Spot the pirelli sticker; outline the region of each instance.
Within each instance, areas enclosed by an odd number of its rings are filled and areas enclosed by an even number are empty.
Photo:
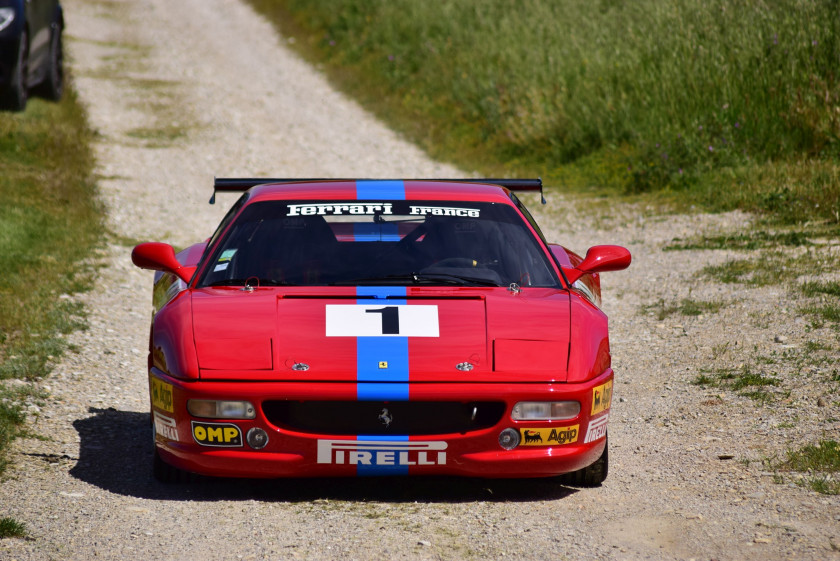
[[[154,420],[154,426],[156,434],[160,435],[166,439],[174,441],[178,441],[177,425],[175,419],[163,415],[156,411],[155,411],[153,416]]]
[[[423,466],[446,465],[446,451],[448,444],[444,441],[398,441],[318,440],[317,447],[317,464],[324,464],[367,466]]]
[[[163,410],[170,413],[174,413],[173,402],[173,386],[150,375],[149,379],[150,383],[150,390],[153,407]]]
[[[527,428],[520,429],[522,440],[522,445],[527,446],[544,446],[561,445],[573,443],[578,440],[579,429],[579,425],[551,428]]]
[[[243,444],[242,433],[238,426],[230,423],[209,423],[205,422],[191,421],[192,428],[192,432],[194,439],[199,445],[217,447],[242,447]]]
[[[593,388],[592,405],[590,415],[594,416],[610,408],[612,393],[613,381],[611,380],[604,384]]]
[[[585,437],[584,443],[590,443],[605,437],[607,433],[607,426],[609,417],[609,413],[598,418],[590,420]]]

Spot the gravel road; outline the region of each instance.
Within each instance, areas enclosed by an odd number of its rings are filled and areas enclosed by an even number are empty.
[[[157,240],[183,246],[208,236],[234,198],[220,194],[217,206],[207,205],[213,176],[386,177],[460,176],[462,171],[432,161],[331,88],[319,73],[292,54],[271,26],[238,0],[64,0],[72,75],[97,132],[98,180],[112,230],[127,241],[110,245],[94,258],[103,262],[94,290],[80,297],[90,310],[89,329],[69,337],[77,352],[68,354],[41,384],[51,397],[30,407],[33,433],[43,437],[17,440],[13,463],[0,487],[0,513],[25,523],[29,538],[0,540],[0,560],[85,559],[501,559],[840,559],[840,497],[814,493],[789,474],[776,475],[762,460],[825,437],[840,440],[838,385],[826,381],[836,363],[837,331],[811,327],[784,285],[758,289],[717,283],[697,274],[705,265],[722,263],[736,254],[726,251],[661,251],[676,236],[749,228],[751,218],[740,214],[665,216],[634,206],[587,205],[586,211],[573,212],[569,198],[552,191],[546,208],[530,202],[549,238],[581,251],[597,243],[620,243],[634,252],[634,265],[627,271],[604,275],[606,312],[610,315],[616,381],[611,418],[611,471],[602,488],[577,490],[540,481],[420,480],[204,481],[167,487],[152,480],[145,353],[151,307],[151,273],[133,268],[128,254],[134,241]],[[768,369],[782,382],[776,398],[764,404],[727,389],[692,384],[701,372],[745,364]],[[688,298],[725,303],[719,312],[695,316],[670,315],[661,320],[651,310]],[[820,250],[836,260],[837,242]],[[830,360],[806,360],[811,352]]]

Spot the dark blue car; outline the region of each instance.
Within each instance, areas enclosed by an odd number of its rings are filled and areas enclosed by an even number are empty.
[[[63,92],[63,60],[62,33],[64,25],[63,14],[59,0],[0,0],[0,109],[20,111],[25,109],[30,92],[51,100],[59,100]]]

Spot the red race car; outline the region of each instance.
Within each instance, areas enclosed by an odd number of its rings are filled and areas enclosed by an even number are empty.
[[[344,180],[216,179],[215,191],[244,191],[211,238],[177,254],[164,243],[141,243],[131,252],[135,266],[156,271],[148,364],[154,439],[154,474],[161,481],[179,481],[189,472],[230,477],[409,475],[450,475],[488,477],[558,477],[568,485],[597,486],[607,477],[608,464],[607,429],[613,382],[606,316],[600,310],[599,272],[625,269],[632,259],[627,249],[615,246],[594,246],[583,259],[559,245],[547,243],[531,215],[512,192],[520,190],[542,191],[541,180]]]

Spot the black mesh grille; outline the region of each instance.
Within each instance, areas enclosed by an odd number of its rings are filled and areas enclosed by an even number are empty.
[[[496,425],[504,414],[505,404],[501,402],[408,402],[361,401],[357,402],[333,401],[268,401],[263,403],[263,411],[269,422],[281,428],[286,428],[300,432],[336,435],[385,435],[389,434],[412,435],[427,435],[461,433],[483,429]]]

